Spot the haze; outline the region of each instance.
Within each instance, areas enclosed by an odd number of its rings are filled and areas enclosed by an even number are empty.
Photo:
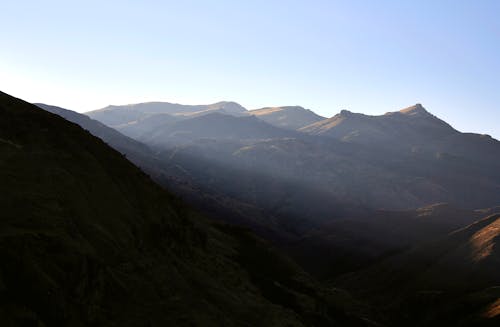
[[[343,109],[370,114],[380,114],[419,102],[459,130],[490,134],[499,140],[498,120],[499,116],[500,54],[500,3],[496,1],[422,1],[414,2],[390,1],[256,1],[245,3],[230,1],[78,1],[17,1],[1,3],[0,13],[2,48],[0,52],[0,89],[29,101],[55,104],[82,112],[100,108],[110,104],[122,104],[149,101],[165,101],[193,104],[211,103],[223,100],[233,100],[248,108],[278,105],[302,105],[328,118]]]

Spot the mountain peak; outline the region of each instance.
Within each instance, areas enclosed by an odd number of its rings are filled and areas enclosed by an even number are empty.
[[[248,110],[236,102],[232,101],[221,101],[207,106],[210,109],[220,109],[225,110],[229,112],[245,112]]]
[[[352,117],[361,117],[365,116],[364,114],[353,112],[349,110],[345,109],[342,109],[338,114],[331,118],[338,117],[345,117],[343,118]]]
[[[408,115],[426,114],[430,114],[429,113],[420,103],[418,103],[414,105],[403,109],[399,111],[400,113]]]

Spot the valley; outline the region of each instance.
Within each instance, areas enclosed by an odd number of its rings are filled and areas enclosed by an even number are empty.
[[[483,283],[466,288],[467,278],[459,279],[448,288],[431,287],[426,283],[440,283],[455,269],[462,271],[471,253],[459,252],[436,266],[430,276],[422,272],[420,260],[435,260],[443,256],[432,244],[446,244],[461,234],[464,242],[475,242],[473,234],[466,232],[482,222],[494,220],[500,201],[500,142],[488,136],[460,132],[431,114],[421,104],[380,116],[370,116],[343,111],[332,118],[322,118],[301,107],[283,107],[248,110],[233,102],[221,102],[212,105],[188,106],[160,103],[114,106],[87,113],[88,117],[65,109],[37,104],[41,107],[80,125],[119,151],[165,188],[216,221],[250,229],[292,259],[323,284],[350,290],[356,297],[369,299],[356,307],[357,312],[367,312],[364,306],[372,306],[370,320],[389,325],[405,322],[408,316],[426,312],[422,319],[413,317],[415,324],[440,324],[448,319],[447,310],[455,310],[482,294],[486,294],[464,316],[455,314],[454,324],[465,321],[489,325],[497,316],[484,320],[481,312],[496,300],[494,289],[498,283],[493,274]],[[406,306],[423,292],[439,295],[440,306],[431,309],[424,306],[431,298],[421,298],[422,303],[399,312],[394,311],[396,306]],[[480,266],[477,271],[494,271],[499,267],[495,258],[496,235],[488,238],[485,255],[493,258],[489,266]],[[410,286],[395,286],[397,280],[416,280],[416,274],[422,281]],[[397,303],[381,296],[397,297]]]

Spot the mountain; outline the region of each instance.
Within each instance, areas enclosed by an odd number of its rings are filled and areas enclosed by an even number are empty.
[[[143,134],[138,140],[154,147],[156,147],[191,142],[200,139],[235,140],[241,141],[246,140],[258,140],[262,139],[290,137],[298,133],[277,128],[254,117],[237,117],[230,115],[218,113],[209,113],[204,115],[182,120],[171,124],[162,125]]]
[[[214,113],[190,116],[158,113],[133,121],[130,126],[146,120],[145,128],[136,138],[151,147],[156,166],[142,167],[167,189],[173,191],[213,218],[249,227],[291,255],[303,268],[329,282],[335,291],[331,294],[268,244],[237,227],[210,222],[177,200],[171,199],[150,202],[150,193],[123,174],[101,161],[97,164],[88,159],[59,158],[55,154],[87,153],[92,147],[80,139],[66,149],[50,143],[36,154],[45,153],[56,162],[44,165],[54,168],[65,182],[75,180],[60,173],[70,169],[65,165],[78,163],[75,176],[88,176],[79,185],[54,196],[61,201],[52,204],[51,193],[33,190],[26,196],[37,210],[55,210],[42,217],[58,217],[61,213],[91,210],[85,221],[100,228],[77,227],[76,234],[94,249],[92,260],[108,262],[100,256],[101,244],[119,244],[112,222],[130,219],[119,209],[115,217],[113,209],[91,219],[104,201],[112,208],[121,208],[135,217],[150,211],[154,221],[157,207],[148,207],[154,202],[163,214],[172,213],[188,222],[182,224],[189,235],[203,235],[180,245],[176,237],[169,236],[175,250],[164,254],[140,227],[134,227],[126,243],[133,249],[119,252],[135,268],[127,271],[112,265],[111,290],[116,283],[129,290],[128,281],[141,281],[146,277],[136,262],[169,262],[168,267],[157,268],[169,274],[175,261],[183,288],[175,294],[189,294],[212,305],[194,313],[182,300],[178,311],[195,320],[222,314],[230,325],[241,324],[237,317],[250,317],[254,326],[263,324],[249,312],[257,306],[279,318],[274,322],[289,320],[307,325],[356,324],[360,317],[375,317],[390,326],[479,325],[494,325],[498,309],[497,253],[498,209],[473,210],[482,207],[491,207],[500,203],[499,142],[487,136],[459,132],[418,105],[381,116],[371,116],[342,112],[325,133],[299,132],[273,126],[257,118]],[[8,115],[8,127],[36,131],[22,134],[17,129],[10,135],[0,137],[10,152],[22,144],[14,139],[25,134],[42,141],[44,133],[49,133],[51,141],[73,140],[55,128],[37,128],[17,123]],[[19,271],[39,270],[67,294],[72,294],[54,271],[63,270],[59,261],[47,268],[35,259],[36,268],[20,266],[8,249],[0,254]],[[100,176],[112,175],[113,184],[121,193],[110,195],[106,183],[88,172],[107,168]],[[257,293],[251,299],[241,293],[229,275],[235,277]],[[161,319],[171,319],[155,312],[157,301],[142,294],[138,299]],[[72,223],[56,223],[65,240],[74,233]],[[50,176],[40,186],[58,193],[59,180]],[[2,271],[1,286],[13,283],[13,273]],[[8,177],[23,165],[14,164],[1,171]],[[15,173],[6,187],[12,188],[24,180]],[[85,204],[67,209],[69,195]],[[30,185],[45,175],[36,171],[24,185]],[[168,283],[156,272],[151,280],[160,285]],[[206,262],[222,262],[215,271],[207,269]],[[137,244],[148,244],[140,251],[142,260],[136,259]],[[30,219],[18,225],[8,225],[8,230],[29,225]],[[144,294],[154,293],[151,289],[134,286]],[[355,298],[367,299],[371,305],[360,304]],[[14,317],[26,316],[21,309],[16,309]],[[30,158],[23,161],[33,164],[44,162]],[[353,297],[337,287],[344,287],[357,296]],[[207,286],[216,293],[201,293]],[[39,312],[29,309],[28,316],[36,316]],[[92,150],[86,157],[99,159]],[[16,248],[18,243],[8,244],[5,249]],[[108,258],[120,263],[114,253]],[[63,302],[65,307],[74,308],[74,304]],[[127,231],[129,223],[117,229]],[[172,223],[176,235],[179,223]],[[44,244],[36,243],[36,248],[45,249]],[[319,303],[331,303],[326,310]],[[27,284],[37,284],[27,277]],[[38,119],[22,118],[33,123]],[[62,263],[70,260],[63,254]]]
[[[90,117],[100,121],[109,126],[115,126],[129,124],[157,114],[166,114],[179,117],[179,118],[200,115],[213,112],[217,112],[235,115],[243,115],[247,110],[240,105],[234,102],[220,102],[209,105],[184,105],[165,102],[149,102],[119,106],[111,105],[104,108],[85,113]]]
[[[0,206],[2,213],[0,224],[0,320],[4,326],[30,325],[35,326],[148,326],[165,325],[188,326],[254,326],[355,325],[364,323],[339,304],[347,302],[341,292],[333,293],[322,288],[288,259],[277,252],[268,244],[244,230],[210,222],[151,181],[144,173],[103,142],[72,122],[0,92]]]
[[[372,116],[355,113],[345,110],[331,118],[317,122],[308,126],[304,127],[300,130],[308,134],[332,137],[347,142],[381,146],[400,149],[402,147],[406,148],[419,145],[427,142],[459,133],[449,125],[443,121],[429,113],[420,103],[396,112],[390,112],[380,116]]]
[[[107,126],[96,120],[92,119],[85,115],[66,109],[55,106],[45,104],[37,103],[36,106],[47,111],[60,116],[67,120],[76,124],[102,140],[110,146],[125,156],[129,160],[144,171],[156,181],[165,181],[167,178],[169,183],[173,185],[173,180],[168,176],[176,175],[172,171],[173,168],[159,161],[155,153],[146,145],[122,134],[115,129]]]
[[[148,133],[152,130],[165,126],[165,127],[178,121],[182,119],[177,116],[166,114],[155,114],[153,115],[149,115],[134,121],[130,122],[120,125],[113,126],[116,130],[125,135],[135,139],[141,139],[143,135]]]
[[[136,165],[142,169],[163,187],[181,197],[207,214],[212,218],[252,228],[261,235],[274,239],[286,239],[291,236],[282,230],[280,225],[271,223],[276,219],[254,204],[242,201],[224,194],[214,188],[207,188],[195,178],[195,175],[189,175],[185,167],[188,167],[194,163],[200,163],[200,158],[186,157],[186,161],[181,164],[169,155],[164,159],[160,160],[159,156],[146,146],[123,135],[116,130],[86,116],[64,108],[42,104],[36,104],[41,108],[53,113],[57,114],[66,119],[81,126],[95,136],[99,137],[105,142],[123,154]],[[167,116],[175,120],[178,118],[165,114],[158,114],[145,119],[149,126],[157,125],[161,126],[165,122],[160,118]],[[183,156],[185,151],[178,151],[179,156]],[[125,131],[118,127],[121,133]]]
[[[248,111],[248,114],[253,115],[260,119],[261,119],[270,124],[278,127],[295,130],[302,128],[325,119],[325,118],[316,114],[312,111],[299,106],[284,106],[282,107],[269,107],[258,109]]]
[[[397,210],[413,209],[443,202],[464,209],[491,207],[500,203],[500,171],[498,163],[500,159],[500,143],[488,136],[459,132],[427,111],[420,104],[380,116],[369,116],[343,111],[338,115],[301,129],[300,133],[270,125],[251,117],[238,117],[215,113],[191,118],[168,115],[164,120],[150,116],[150,125],[144,123],[136,139],[155,149],[162,162],[159,166],[177,167],[169,172],[169,180],[186,181],[196,189],[201,189],[226,199],[224,203],[240,203],[264,210],[263,215],[284,222],[292,215],[309,227],[320,222],[339,218],[342,212],[361,209],[371,211],[380,209]],[[186,187],[180,186],[184,195],[189,197]],[[119,117],[120,109],[109,113]]]
[[[151,150],[145,145],[131,138],[125,136],[113,129],[96,120],[92,119],[85,115],[77,113],[73,111],[50,105],[39,103],[35,103],[35,105],[49,112],[59,115],[67,120],[77,124],[95,136],[103,140],[113,148],[123,154],[134,157],[145,156],[152,155]]]
[[[500,238],[500,212],[497,212],[437,239],[421,244],[401,253],[391,256],[367,269],[352,273],[340,279],[339,283],[352,289],[357,289],[358,293],[385,307],[384,311],[389,315],[393,325],[410,322],[414,325],[440,326],[444,325],[457,326],[496,326],[500,321],[498,307],[500,275],[497,273],[500,268],[500,253],[498,245]]]

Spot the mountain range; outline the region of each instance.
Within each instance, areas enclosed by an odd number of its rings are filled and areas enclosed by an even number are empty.
[[[465,276],[448,289],[441,290],[443,304],[432,308],[415,304],[399,312],[394,310],[399,305],[408,305],[415,295],[426,291],[427,284],[420,284],[411,292],[405,293],[395,286],[399,302],[387,307],[372,299],[371,294],[384,294],[383,290],[370,288],[369,285],[382,285],[387,276],[399,275],[404,280],[415,280],[415,274],[409,275],[407,267],[418,262],[412,248],[423,248],[427,255],[437,255],[432,244],[451,235],[482,218],[486,208],[494,213],[500,201],[500,142],[488,136],[461,132],[427,111],[420,103],[410,107],[375,117],[344,110],[330,118],[324,118],[300,107],[280,107],[251,110],[246,113],[289,134],[264,133],[247,121],[240,135],[206,134],[165,142],[167,133],[175,131],[177,122],[155,128],[163,131],[155,142],[154,137],[136,139],[153,147],[161,161],[183,168],[183,179],[197,186],[198,193],[218,194],[225,199],[221,205],[211,203],[208,207],[224,210],[227,221],[252,227],[258,234],[271,240],[314,275],[349,289],[382,310],[390,312],[388,319],[383,312],[379,320],[389,324],[406,322],[409,314],[415,322],[423,324],[478,322],[477,318],[495,299],[496,294],[486,290],[497,285],[498,281],[491,278],[468,289],[463,288],[467,281]],[[243,125],[245,111],[236,113],[219,113],[216,119],[210,115],[196,117],[197,125],[183,121],[183,127],[177,129],[191,135],[211,127],[223,131],[222,126],[233,120]],[[423,281],[440,283],[454,269],[462,269],[451,264],[441,264]],[[470,303],[470,296],[488,293],[475,308],[458,315],[462,303]],[[242,203],[259,209],[259,214],[242,217],[232,213],[246,210]],[[490,266],[481,266],[478,270],[495,271],[500,265],[493,260]],[[387,259],[387,266],[397,272],[391,274],[381,268]],[[247,137],[249,128],[254,130],[252,137]],[[388,292],[386,302],[396,294]],[[197,199],[197,205],[209,202]],[[403,264],[398,257],[409,258]],[[417,275],[425,274],[417,267]],[[468,261],[455,259],[463,265]],[[445,314],[453,311],[452,319]],[[190,199],[189,191],[183,197]],[[372,269],[381,273],[371,273]]]
[[[108,107],[84,114],[44,104],[31,105],[2,93],[2,161],[6,215],[0,255],[5,265],[0,276],[3,301],[2,318],[14,325],[25,322],[49,325],[130,323],[192,325],[297,325],[320,326],[342,325],[433,326],[496,325],[500,316],[497,272],[500,267],[497,250],[500,195],[500,142],[486,135],[459,132],[419,104],[377,117],[344,111],[328,119],[296,105],[248,110],[234,102],[189,106],[160,102]],[[75,125],[43,111],[58,114]],[[135,300],[123,294],[138,294]]]
[[[356,305],[351,298],[323,287],[289,259],[245,229],[213,222],[159,186],[120,153],[76,124],[4,93],[0,93],[0,161],[2,218],[0,224],[0,321],[3,326],[153,326],[161,325],[190,326],[281,326],[328,325],[360,326],[371,324],[365,317],[352,311]],[[78,121],[92,130],[100,131],[103,138],[118,136],[100,124],[67,111],[44,106],[49,110]],[[142,152],[144,148],[122,136],[114,145],[132,145],[123,149]]]

